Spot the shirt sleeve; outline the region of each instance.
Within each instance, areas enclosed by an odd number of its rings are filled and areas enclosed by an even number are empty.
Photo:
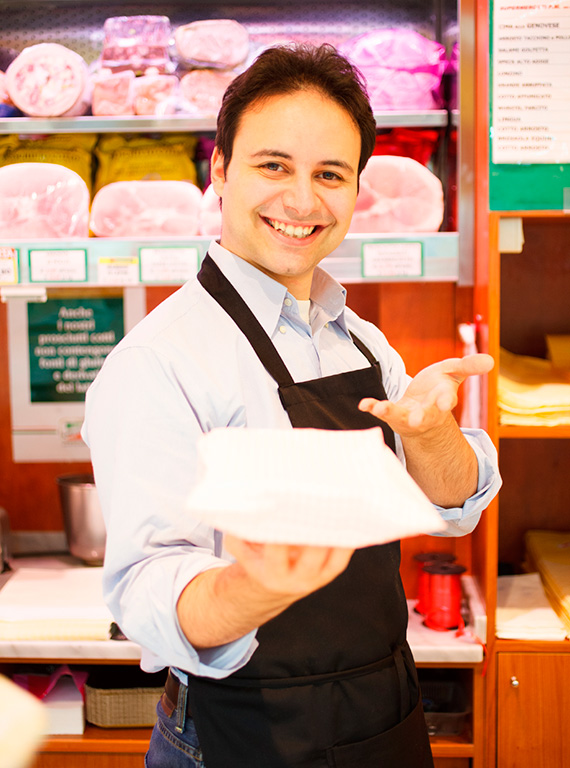
[[[196,443],[205,426],[196,408],[189,407],[188,394],[178,383],[167,363],[151,350],[139,346],[113,352],[107,360],[86,398],[86,415],[82,434],[91,451],[96,484],[107,529],[106,551],[103,577],[105,598],[115,619],[127,637],[143,646],[142,667],[151,672],[169,665],[199,675],[217,678],[225,677],[246,663],[257,646],[255,631],[227,645],[198,652],[189,642],[179,626],[176,607],[181,592],[196,575],[208,569],[227,565],[232,559],[221,548],[212,529],[188,517],[184,503],[196,476]],[[208,390],[196,370],[197,396],[208,397]],[[201,412],[208,414],[207,402]]]

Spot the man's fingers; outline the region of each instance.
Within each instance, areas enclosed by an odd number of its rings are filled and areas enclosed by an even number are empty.
[[[489,354],[478,353],[459,358],[452,358],[442,361],[443,372],[461,381],[470,376],[475,375],[483,375],[491,371],[494,366],[494,360]]]

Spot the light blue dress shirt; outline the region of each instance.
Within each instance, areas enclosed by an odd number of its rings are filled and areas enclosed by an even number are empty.
[[[292,428],[278,397],[276,382],[270,377],[241,331],[197,281],[192,279],[143,319],[111,352],[87,394],[83,438],[90,448],[96,483],[107,527],[104,590],[110,609],[125,634],[143,647],[141,666],[149,672],[168,666],[215,678],[225,677],[246,663],[257,646],[255,631],[227,645],[197,652],[181,631],[176,614],[177,599],[189,581],[204,570],[225,565],[232,558],[224,551],[222,534],[187,516],[184,503],[196,478],[196,443],[202,433],[217,427]],[[311,295],[310,325],[300,318],[296,300],[285,287],[213,242],[209,253],[246,301],[273,342],[296,382],[367,367],[368,363],[351,341],[348,330],[353,331],[379,360],[388,399],[399,400],[410,381],[402,361],[381,332],[345,306],[345,290],[324,269],[316,268]],[[496,452],[488,436],[480,430],[463,430],[478,458],[479,473],[478,492],[460,508],[440,510],[448,524],[447,535],[468,534],[500,486]],[[401,442],[396,437],[397,455],[404,460]]]

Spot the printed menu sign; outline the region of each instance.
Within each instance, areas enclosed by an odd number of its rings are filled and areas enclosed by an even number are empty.
[[[514,2],[510,0],[494,0],[492,68],[493,74],[492,161],[496,164],[527,163],[570,163],[570,0],[558,2]]]
[[[100,298],[49,299],[44,303],[29,303],[28,308],[28,323],[30,382],[30,401],[34,403],[83,401],[88,387],[101,367],[106,356],[124,335],[123,298]]]

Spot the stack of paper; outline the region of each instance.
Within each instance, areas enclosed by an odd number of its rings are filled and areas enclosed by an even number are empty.
[[[500,423],[509,425],[550,426],[570,424],[570,374],[555,367],[551,361],[538,358],[515,355],[502,348],[500,360],[500,369],[498,381],[498,401],[500,412]]]
[[[525,538],[528,563],[540,573],[546,594],[554,609],[570,632],[570,532],[540,531],[534,531],[527,531]]]
[[[69,568],[19,568],[0,591],[0,640],[108,640],[112,617],[103,600],[102,591],[102,568],[73,567]]]
[[[275,429],[216,429],[202,436],[197,446],[204,473],[188,498],[188,511],[191,516],[227,533],[255,542],[355,548],[384,543],[408,536],[444,530],[445,525],[433,506],[383,440],[381,428],[361,430]]]
[[[498,582],[496,620],[496,637],[509,639],[550,640],[564,640],[569,632],[551,606],[546,596],[539,573],[535,572],[526,574],[499,577]]]

